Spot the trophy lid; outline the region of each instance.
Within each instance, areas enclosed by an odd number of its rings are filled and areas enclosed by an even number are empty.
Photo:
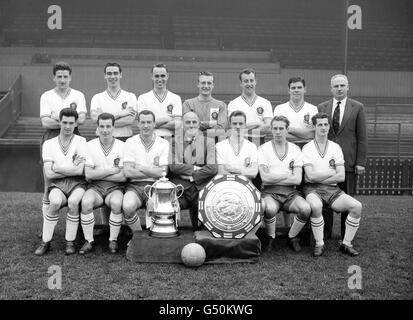
[[[166,179],[166,174],[165,169],[162,173],[162,177],[155,182],[152,187],[155,189],[159,189],[166,190],[164,189],[172,190],[176,188],[175,184],[173,184],[167,177]]]

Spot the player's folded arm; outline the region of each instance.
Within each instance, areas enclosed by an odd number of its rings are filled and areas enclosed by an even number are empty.
[[[63,178],[66,176],[64,175],[56,172],[52,169],[53,163],[53,161],[46,160],[45,159],[43,169],[44,167],[44,173],[47,179],[51,180],[52,179],[56,179]]]
[[[345,178],[345,171],[344,164],[337,164],[336,167],[336,173],[332,176],[323,180],[322,182],[326,184],[331,184],[344,182]]]
[[[123,169],[125,177],[128,178],[136,179],[145,178],[147,177],[142,171],[136,168],[135,167],[135,162],[129,161],[124,161],[123,165]]]

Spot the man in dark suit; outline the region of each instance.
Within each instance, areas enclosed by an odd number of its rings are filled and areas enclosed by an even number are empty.
[[[357,176],[364,174],[366,163],[367,145],[366,122],[363,104],[348,97],[349,86],[348,79],[345,75],[337,74],[331,78],[331,90],[333,98],[318,105],[318,111],[328,113],[331,126],[329,133],[328,139],[333,141],[339,144],[343,151],[345,163],[345,181],[338,184],[340,188],[350,196],[354,196],[356,188]],[[333,221],[333,212],[326,212],[324,219],[325,221],[325,233],[327,237],[331,237]],[[341,237],[344,238],[345,226],[345,222],[347,217],[347,213],[341,213]]]
[[[203,135],[200,129],[200,120],[196,113],[190,111],[184,114],[183,119],[183,135],[175,135],[175,146],[171,151],[171,156],[169,168],[172,176],[172,181],[176,184],[181,184],[184,188],[184,193],[178,200],[181,209],[189,209],[191,223],[194,230],[198,230],[198,204],[199,192],[217,173],[217,166],[215,162],[215,143],[213,139]]]

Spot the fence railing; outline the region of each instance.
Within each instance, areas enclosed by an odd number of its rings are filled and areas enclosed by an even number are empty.
[[[5,133],[13,122],[17,119],[21,112],[21,108],[22,104],[21,102],[22,90],[22,79],[20,74],[19,76],[8,90],[6,94],[0,101],[0,137]]]
[[[413,159],[404,159],[404,160],[392,158],[385,158],[369,157],[367,160],[366,170],[364,175],[358,176],[357,187],[356,194],[367,195],[413,195]]]

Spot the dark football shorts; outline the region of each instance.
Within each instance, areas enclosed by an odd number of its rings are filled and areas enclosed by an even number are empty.
[[[262,196],[263,198],[267,197],[271,197],[281,205],[279,208],[290,212],[290,207],[293,202],[295,198],[301,196],[300,192],[293,186],[288,186],[276,185],[268,186],[264,185],[262,189]]]
[[[144,189],[146,185],[151,185],[154,183],[152,182],[128,182],[125,187],[125,193],[129,191],[131,191],[135,193],[141,201],[142,205],[146,205],[148,198],[144,192]]]
[[[321,184],[319,183],[306,183],[303,190],[304,195],[306,196],[311,193],[315,194],[319,197],[323,204],[329,207],[331,207],[331,206],[335,200],[343,194],[345,194],[345,192],[341,190],[338,186]]]
[[[123,184],[121,183],[109,181],[99,180],[95,180],[97,181],[90,181],[87,189],[91,189],[93,190],[100,195],[103,200],[111,193],[119,189],[122,193],[123,191]]]
[[[62,191],[64,195],[65,195],[67,199],[73,191],[77,188],[81,188],[85,190],[87,189],[87,182],[85,181],[83,176],[76,176],[72,177],[67,177],[59,179],[56,179],[52,181],[48,189],[49,194],[52,189],[57,188]]]

